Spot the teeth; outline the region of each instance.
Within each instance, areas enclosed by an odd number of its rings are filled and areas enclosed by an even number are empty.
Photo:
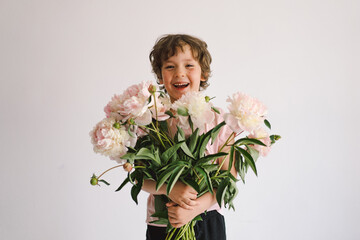
[[[188,83],[175,83],[174,86],[177,87],[184,87],[190,84]]]

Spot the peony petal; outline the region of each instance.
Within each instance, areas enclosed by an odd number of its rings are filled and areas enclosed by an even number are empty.
[[[231,114],[229,113],[225,113],[224,116],[224,120],[228,126],[232,129],[233,132],[238,133],[242,131],[242,129],[240,128],[238,120]]]
[[[151,123],[152,121],[152,115],[150,110],[148,109],[143,115],[138,117],[134,120],[137,125],[145,126]]]

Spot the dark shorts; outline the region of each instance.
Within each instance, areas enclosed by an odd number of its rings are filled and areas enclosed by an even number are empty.
[[[195,226],[195,232],[197,240],[226,240],[226,234],[224,216],[219,213],[215,210],[207,212],[205,216],[205,214],[201,214],[203,221],[198,221]],[[146,240],[165,240],[166,236],[166,227],[159,227],[148,225],[146,235]]]

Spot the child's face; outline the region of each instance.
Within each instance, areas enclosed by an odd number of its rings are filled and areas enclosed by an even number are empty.
[[[172,102],[178,100],[181,96],[187,92],[192,91],[199,91],[200,82],[206,80],[201,77],[201,68],[197,60],[193,58],[192,52],[189,46],[186,44],[183,48],[184,51],[178,50],[176,54],[163,62],[161,71],[162,77],[159,83],[163,84],[166,90],[170,97]]]

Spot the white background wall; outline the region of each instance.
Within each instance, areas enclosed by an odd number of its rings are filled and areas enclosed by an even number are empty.
[[[0,127],[0,182],[1,186],[0,209],[0,239],[88,239],[145,239],[145,217],[146,193],[141,193],[138,207],[130,198],[130,186],[117,193],[113,192],[126,175],[121,169],[115,170],[105,177],[113,184],[108,187],[91,187],[89,181],[92,172],[100,173],[116,163],[93,153],[88,133],[96,123],[104,117],[103,108],[114,93],[120,93],[131,84],[155,78],[151,72],[148,55],[156,39],[164,33],[186,33],[195,35],[205,40],[213,57],[211,85],[207,91],[209,96],[217,96],[215,102],[224,109],[226,96],[236,91],[242,91],[257,97],[267,104],[274,131],[284,137],[273,149],[270,155],[258,162],[259,178],[249,173],[246,185],[239,183],[240,193],[236,201],[236,212],[225,211],[228,239],[295,239],[360,239],[359,219],[360,215],[359,134],[360,100],[359,96],[360,30],[359,1],[281,0],[229,1],[192,1],[54,0],[0,0]]]

